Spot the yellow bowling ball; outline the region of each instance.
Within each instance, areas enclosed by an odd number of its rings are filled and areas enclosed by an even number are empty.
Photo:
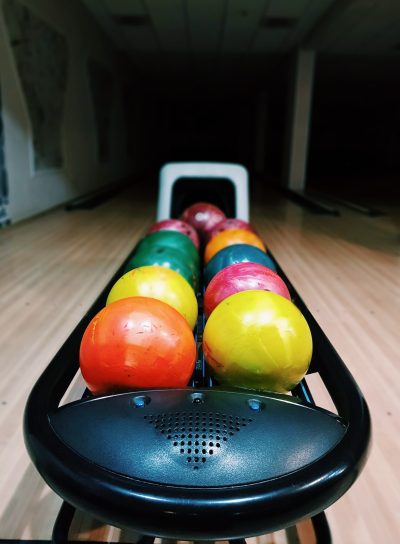
[[[292,389],[298,384],[307,372],[312,357],[312,339],[309,327],[304,317],[295,305],[287,299],[274,293],[260,290],[250,290],[234,294],[222,301],[211,314],[205,326],[203,337],[203,348],[205,357],[215,376],[221,384],[243,388],[284,393]]]
[[[168,304],[177,310],[186,320],[192,330],[197,322],[198,308],[197,300],[193,290],[189,283],[177,272],[171,269],[159,266],[142,266],[134,269],[126,273],[115,283],[110,292],[107,299],[106,305],[124,298],[137,296],[148,297],[160,300]]]

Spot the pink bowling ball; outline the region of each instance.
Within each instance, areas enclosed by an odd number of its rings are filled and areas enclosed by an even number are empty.
[[[221,221],[214,226],[211,230],[207,231],[206,237],[207,241],[211,240],[215,235],[223,231],[231,229],[238,229],[247,230],[257,234],[257,233],[250,223],[241,219],[235,218],[226,218]]]
[[[253,290],[264,290],[273,292],[286,298],[291,301],[290,293],[286,285],[276,272],[258,263],[246,262],[240,262],[224,268],[215,275],[210,282],[204,294],[204,311],[207,318],[217,305],[226,298],[240,291]]]
[[[179,232],[189,237],[195,246],[199,251],[200,243],[199,237],[194,227],[188,223],[184,221],[176,219],[167,219],[158,222],[152,225],[148,232],[151,233],[163,230],[171,230]]]

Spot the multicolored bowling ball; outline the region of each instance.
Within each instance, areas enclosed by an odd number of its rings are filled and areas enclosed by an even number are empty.
[[[149,251],[157,247],[166,247],[179,250],[185,254],[187,258],[197,266],[199,266],[200,258],[198,251],[192,241],[185,235],[177,231],[165,230],[152,233],[145,236],[139,243],[136,249],[137,252],[142,251]]]
[[[226,218],[215,225],[211,230],[207,232],[207,242],[217,234],[224,231],[224,230],[237,229],[247,230],[257,234],[255,230],[250,223],[241,219],[235,218]]]
[[[254,246],[246,244],[237,244],[235,245],[229,246],[216,253],[212,259],[208,263],[204,271],[204,279],[206,284],[222,269],[233,264],[241,262],[252,262],[261,264],[276,272],[276,266],[273,260],[265,252]]]
[[[210,281],[204,295],[204,311],[207,318],[219,303],[228,297],[238,292],[249,290],[261,290],[270,291],[282,296],[291,301],[290,294],[286,285],[280,277],[275,272],[261,264],[249,262],[244,262],[231,265],[219,271]]]
[[[218,223],[222,220],[226,218],[225,213],[219,208],[211,203],[203,202],[198,202],[186,208],[181,215],[180,219],[191,224],[202,237]]]
[[[199,274],[198,267],[189,260],[181,250],[168,247],[162,247],[160,246],[147,249],[143,248],[139,251],[136,251],[132,257],[130,258],[125,267],[125,273],[135,268],[146,266],[159,266],[168,268],[174,270],[183,276],[189,283],[196,292],[199,282]]]
[[[220,384],[235,387],[284,393],[294,388],[301,380],[308,370],[312,355],[312,337],[307,321],[295,305],[290,301],[275,293],[259,290],[249,290],[234,294],[224,300],[214,309],[206,323],[203,336],[203,349],[206,360]]]
[[[196,230],[190,224],[180,220],[176,219],[168,219],[159,221],[151,226],[148,232],[150,233],[157,232],[163,230],[170,230],[179,232],[187,236],[192,241],[195,246],[197,250],[199,250],[200,244],[199,237]]]
[[[132,270],[123,275],[113,286],[107,298],[107,305],[123,298],[138,296],[154,298],[162,301],[168,304],[177,310],[186,320],[192,330],[197,323],[198,309],[197,300],[193,289],[180,273],[165,267],[155,266],[143,266]]]
[[[80,365],[83,377],[92,394],[99,395],[141,388],[177,388],[186,386],[192,374],[196,358],[196,347],[193,334],[185,319],[174,308],[163,302],[152,298],[140,297],[130,297],[113,302],[101,310],[89,324],[82,338],[80,349]]]
[[[266,249],[264,243],[257,235],[250,231],[241,229],[231,229],[229,230],[225,230],[215,235],[206,245],[204,253],[204,262],[207,264],[214,255],[226,247],[238,244],[244,244],[253,245],[266,253]]]

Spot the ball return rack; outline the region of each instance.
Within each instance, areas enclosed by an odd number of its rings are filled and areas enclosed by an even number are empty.
[[[293,300],[305,317],[311,329],[314,347],[309,373],[319,374],[337,410],[335,414],[316,405],[307,384],[307,377],[288,395],[222,388],[210,376],[200,347],[205,322],[202,300],[204,288],[201,284],[198,295],[199,317],[195,333],[199,353],[190,385],[184,389],[142,390],[93,398],[86,390],[82,399],[60,406],[61,400],[79,369],[79,349],[82,336],[91,319],[105,304],[109,290],[123,272],[123,264],[58,352],[35,384],[27,402],[24,418],[24,433],[27,449],[36,468],[47,483],[64,501],[53,530],[53,542],[68,542],[68,530],[76,508],[112,525],[132,529],[142,536],[140,544],[150,544],[157,537],[180,540],[210,541],[227,540],[243,544],[245,538],[287,528],[306,518],[311,518],[317,542],[330,543],[330,536],[324,510],[342,496],[354,482],[366,462],[370,437],[370,415],[363,396],[350,373],[284,273],[276,262],[279,274],[288,286]],[[232,195],[215,182],[219,205]],[[194,201],[202,199],[190,187],[189,180],[180,186]],[[229,206],[235,209],[235,202],[230,201]]]

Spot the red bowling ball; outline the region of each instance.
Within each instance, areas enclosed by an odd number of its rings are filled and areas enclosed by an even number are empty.
[[[193,226],[187,222],[176,219],[166,219],[153,224],[150,228],[148,232],[149,233],[157,232],[161,230],[171,230],[179,232],[189,237],[195,246],[198,251],[200,246],[200,241],[197,232]]]
[[[190,224],[196,229],[200,236],[205,237],[210,230],[219,222],[226,218],[225,213],[218,207],[212,204],[204,202],[197,202],[184,210],[180,218],[182,220]]]
[[[217,234],[225,230],[234,229],[238,229],[247,230],[256,234],[257,233],[250,223],[246,221],[236,218],[226,218],[215,225],[211,230],[207,232],[206,240],[208,241],[212,238]]]
[[[261,290],[273,292],[291,301],[290,294],[286,285],[280,277],[275,272],[260,264],[249,262],[241,262],[229,266],[219,271],[211,280],[205,292],[204,299],[204,311],[207,318],[218,304],[228,297],[238,292],[249,290]]]

